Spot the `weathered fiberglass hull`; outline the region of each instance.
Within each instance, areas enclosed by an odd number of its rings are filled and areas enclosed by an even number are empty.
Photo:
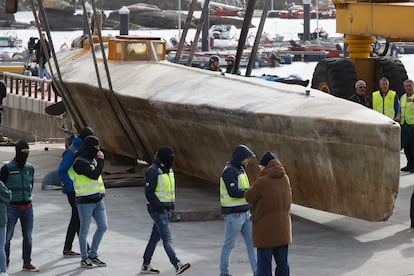
[[[103,89],[99,89],[92,56],[83,50],[75,50],[60,53],[58,57],[63,83],[67,89],[64,98],[73,100],[77,106],[72,117],[81,116],[86,124],[93,127],[105,150],[129,157],[150,160],[160,145],[169,144],[177,150],[174,170],[213,182],[218,183],[219,176],[235,145],[243,143],[249,146],[259,158],[267,150],[275,151],[285,166],[291,180],[294,203],[301,205],[370,221],[386,220],[392,213],[399,186],[400,166],[400,126],[383,115],[357,104],[313,90],[306,96],[303,87],[229,75],[223,76],[218,73],[163,62],[133,61],[109,61],[108,65],[112,83],[113,93],[109,91],[109,87],[102,60],[97,58]],[[256,171],[256,166],[250,168],[252,179]]]

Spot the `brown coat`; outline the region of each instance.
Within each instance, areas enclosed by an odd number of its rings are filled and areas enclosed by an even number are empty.
[[[273,159],[267,165],[254,183],[245,193],[245,197],[247,201],[251,206],[253,226],[252,233],[254,246],[260,248],[266,248],[282,246],[290,244],[292,240],[290,209],[292,199],[290,181],[281,162],[277,159]]]

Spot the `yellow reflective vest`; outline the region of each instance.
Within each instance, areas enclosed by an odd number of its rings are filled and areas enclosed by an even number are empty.
[[[159,176],[158,174],[157,183],[155,189],[155,194],[161,202],[166,203],[171,202],[175,202],[175,179],[174,174],[172,169],[170,169],[168,173],[163,173],[161,169],[159,168],[158,167]]]
[[[401,96],[401,119],[400,124],[402,125],[405,123],[410,125],[414,125],[414,102],[407,102],[407,93]],[[414,100],[414,93],[408,97],[409,98]]]
[[[247,204],[247,202],[244,197],[242,198],[234,198],[229,195],[226,185],[222,177],[220,179],[220,198],[221,206],[224,207],[231,207],[242,206]],[[243,168],[243,173],[239,174],[238,177],[237,186],[238,184],[239,189],[248,189],[250,185],[249,182],[247,175],[244,169]]]
[[[392,90],[389,90],[386,95],[384,99],[379,91],[375,91],[372,95],[373,107],[373,109],[383,114],[392,119],[394,119],[396,115],[395,113],[394,104],[395,99],[396,95],[396,92]]]
[[[68,171],[68,175],[72,178],[73,176],[74,188],[76,197],[85,197],[93,195],[100,193],[100,194],[104,194],[105,192],[105,188],[101,174],[96,180],[88,177],[82,174],[79,174],[75,172],[72,165]],[[91,163],[91,168],[95,170],[96,165],[92,164]]]

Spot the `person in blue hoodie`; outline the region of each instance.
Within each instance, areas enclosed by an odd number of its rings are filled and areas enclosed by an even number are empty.
[[[63,257],[80,257],[81,254],[72,250],[72,245],[76,234],[80,235],[79,234],[79,230],[80,224],[78,211],[76,206],[75,195],[72,178],[69,176],[68,171],[73,163],[75,154],[83,144],[83,140],[88,136],[93,134],[93,129],[89,127],[86,127],[81,130],[79,134],[76,134],[73,138],[72,144],[63,152],[62,156],[61,161],[58,168],[58,174],[63,184],[63,193],[65,193],[72,211],[70,221],[67,230],[63,251]]]
[[[243,236],[246,246],[251,268],[255,275],[257,272],[257,252],[252,243],[252,223],[250,219],[250,211],[249,204],[246,202],[245,195],[246,190],[250,187],[249,181],[245,170],[248,164],[255,155],[246,145],[239,145],[235,147],[230,160],[224,167],[220,180],[220,196],[221,208],[225,223],[224,236],[224,242],[221,253],[220,262],[220,276],[231,276],[230,272],[229,261],[231,252],[235,245],[239,232]]]

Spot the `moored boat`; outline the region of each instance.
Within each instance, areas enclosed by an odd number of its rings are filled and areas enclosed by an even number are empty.
[[[27,50],[23,47],[23,43],[21,39],[17,37],[15,33],[9,32],[0,36],[0,77],[3,72],[10,72],[21,73],[24,71],[27,58]]]
[[[307,93],[303,87],[229,75],[224,76],[217,73],[169,63],[165,60],[165,43],[161,39],[119,36],[109,40],[106,51],[109,60],[107,66],[110,77],[105,78],[105,65],[101,50],[95,47],[96,60],[86,49],[58,52],[57,58],[62,78],[55,78],[55,83],[77,128],[87,125],[92,126],[101,140],[102,148],[111,153],[150,162],[158,146],[168,144],[176,149],[175,170],[216,183],[223,166],[235,145],[243,143],[249,146],[258,154],[271,150],[276,151],[284,164],[291,179],[293,199],[296,204],[372,221],[386,220],[392,213],[399,185],[400,135],[399,125],[380,114],[357,104],[311,89]],[[253,181],[258,170],[254,163],[247,169]],[[94,63],[100,72],[96,73]]]

